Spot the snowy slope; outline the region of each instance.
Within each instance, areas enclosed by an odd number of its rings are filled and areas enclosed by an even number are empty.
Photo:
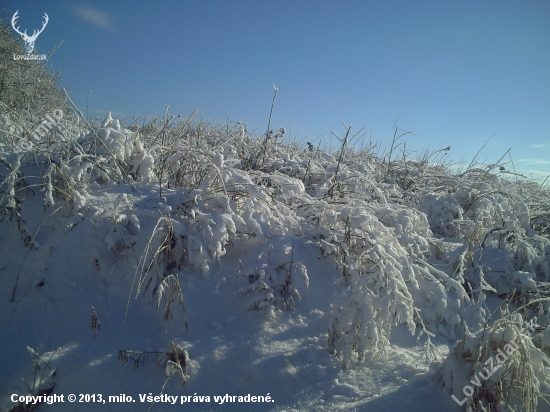
[[[165,142],[124,128],[109,116],[93,132],[83,129],[50,153],[28,152],[7,144],[2,147],[2,229],[0,233],[0,341],[2,346],[0,411],[15,407],[11,395],[64,394],[65,402],[39,406],[37,410],[68,411],[78,410],[147,411],[151,403],[145,397],[165,394],[149,410],[238,411],[371,411],[462,411],[450,394],[462,399],[462,388],[488,355],[487,351],[468,358],[444,362],[451,348],[489,345],[490,339],[482,333],[496,321],[490,315],[514,288],[510,310],[546,294],[550,249],[545,212],[549,193],[528,184],[512,183],[483,169],[458,177],[431,165],[387,163],[348,149],[346,139],[336,155],[280,144],[284,129],[253,141],[239,124],[220,138],[220,128],[183,133],[176,128]],[[529,376],[535,387],[546,390],[544,362],[546,315],[545,301],[532,312],[520,312],[519,324],[537,315],[538,331],[518,352],[524,365],[535,365]],[[101,394],[104,402],[68,403],[68,394]],[[269,396],[270,402],[239,402],[237,396]],[[514,332],[501,333],[493,349],[511,340]],[[134,402],[109,402],[109,396],[130,395]],[[479,397],[489,399],[496,394],[488,386]],[[164,401],[177,395],[177,406]]]
[[[194,404],[192,410],[243,410],[243,404],[215,406],[213,395],[270,394],[275,401],[274,405],[252,405],[249,410],[273,410],[292,407],[304,410],[350,409],[371,399],[392,401],[391,393],[410,381],[415,375],[427,372],[422,350],[402,331],[403,344],[392,347],[391,363],[384,361],[375,362],[363,371],[344,371],[326,349],[326,333],[334,281],[338,274],[336,266],[319,259],[319,250],[300,241],[295,246],[295,257],[308,267],[310,286],[294,312],[287,312],[271,322],[265,322],[264,312],[247,312],[245,303],[233,294],[243,281],[229,280],[216,293],[216,282],[207,281],[194,274],[180,276],[190,331],[186,331],[179,311],[175,310],[175,318],[166,323],[147,299],[131,300],[125,328],[121,330],[135,264],[135,256],[115,258],[108,253],[103,237],[94,227],[93,217],[87,216],[73,229],[68,231],[63,225],[66,219],[55,219],[42,229],[36,240],[41,246],[24,260],[26,250],[20,246],[14,252],[13,243],[21,243],[14,227],[2,237],[2,260],[6,265],[4,271],[15,274],[23,263],[19,287],[24,296],[16,300],[17,308],[9,301],[14,278],[6,276],[2,278],[3,306],[2,342],[12,355],[3,359],[2,388],[10,388],[4,393],[25,392],[20,379],[21,374],[28,382],[32,376],[32,363],[25,346],[29,346],[43,354],[59,347],[65,350],[54,362],[65,376],[56,380],[55,393],[101,393],[106,396],[124,393],[138,400],[138,394],[158,393],[166,375],[164,369],[157,366],[157,356],[150,355],[144,365],[134,369],[132,360],[125,366],[118,366],[118,352],[122,349],[140,351],[167,351],[171,340],[187,349],[196,369],[185,386],[174,376],[163,392],[175,395],[190,394],[209,395],[213,398],[210,406]],[[233,247],[227,259],[222,259],[223,268],[219,276],[232,277],[239,273],[239,259],[260,255],[265,247],[241,249]],[[98,194],[97,203],[103,205],[116,202],[120,187]],[[92,305],[96,310],[101,325],[95,337],[90,329]],[[39,198],[32,215],[38,219],[26,221],[29,226],[40,225],[41,207]],[[117,404],[98,406],[98,410],[140,410],[131,405],[126,409]],[[145,187],[142,200],[134,210],[148,211],[147,193],[154,197]],[[154,219],[141,219],[143,233],[151,232]],[[270,241],[270,246],[278,250],[285,245],[285,238]],[[71,404],[56,404],[55,410],[74,410]],[[41,281],[45,284],[39,288],[34,286]],[[416,386],[428,384],[421,380]]]

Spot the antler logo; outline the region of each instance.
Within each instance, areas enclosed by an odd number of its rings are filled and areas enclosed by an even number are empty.
[[[16,27],[17,19],[19,18],[17,10],[12,18],[11,24],[13,28],[21,37],[25,41],[26,45],[26,50],[27,54],[31,54],[35,47],[35,42],[38,37],[44,29],[48,23],[49,19],[48,14],[44,13],[45,20],[41,29],[39,30],[34,30],[31,36],[28,35],[26,29],[24,32],[20,32],[19,27]]]

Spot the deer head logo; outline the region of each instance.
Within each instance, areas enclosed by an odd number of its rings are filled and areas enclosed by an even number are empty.
[[[48,14],[44,13],[45,20],[41,29],[39,30],[34,30],[31,36],[28,35],[26,31],[22,32],[19,29],[19,27],[16,27],[17,19],[19,18],[17,10],[12,18],[11,24],[13,28],[21,37],[25,41],[26,45],[26,50],[27,54],[31,54],[33,51],[35,46],[35,42],[38,37],[44,29],[48,23],[49,19]]]

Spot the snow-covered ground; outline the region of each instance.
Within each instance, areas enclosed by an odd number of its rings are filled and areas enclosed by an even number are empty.
[[[12,396],[63,395],[63,402],[39,405],[37,410],[160,411],[461,411],[475,398],[506,411],[503,398],[520,410],[549,410],[541,400],[535,408],[527,402],[539,390],[548,393],[546,380],[549,340],[546,302],[530,304],[526,310],[507,316],[518,307],[549,294],[548,192],[533,183],[517,181],[498,165],[468,169],[460,176],[435,163],[384,158],[350,148],[347,136],[336,154],[281,143],[284,129],[254,140],[240,123],[221,128],[183,124],[178,128],[127,129],[109,116],[91,132],[82,124],[60,123],[47,145],[20,145],[18,125],[4,118],[0,172],[0,303],[1,387],[0,411],[13,409]],[[521,343],[491,376],[476,386],[469,381],[487,365],[486,360],[515,339]],[[538,328],[530,337],[519,332],[523,322],[535,319]],[[469,384],[476,393],[466,399],[462,389]],[[75,404],[68,401],[69,394],[78,395]],[[451,396],[467,400],[461,407]],[[152,406],[149,398],[162,395]],[[498,306],[508,298],[511,306]]]

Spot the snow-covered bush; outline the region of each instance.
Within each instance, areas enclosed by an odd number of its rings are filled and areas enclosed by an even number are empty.
[[[396,229],[405,235],[403,226],[414,233],[410,215],[397,208],[390,212],[387,204],[384,211],[355,200],[350,206],[338,206],[333,208],[332,218],[327,220],[333,233],[329,240],[321,239],[317,242],[325,257],[333,254],[342,271],[341,283],[343,290],[330,320],[328,346],[333,353],[341,353],[344,367],[348,367],[355,356],[360,363],[367,357],[384,353],[390,341],[392,326],[402,323],[406,324],[411,333],[415,333],[417,324],[422,323],[427,330],[453,337],[460,334],[461,324],[472,305],[460,284],[426,262],[419,264],[418,260],[428,249],[426,240],[419,235],[411,236],[412,242],[408,252],[395,236]],[[373,214],[368,213],[369,209],[379,213],[388,222],[394,223],[394,227],[387,227]],[[426,236],[430,234],[426,221],[420,218],[419,232]],[[419,257],[414,255],[420,250]],[[453,304],[447,308],[447,302]],[[394,220],[399,218],[399,224]]]
[[[421,209],[427,216],[432,230],[436,233],[442,236],[453,237],[460,237],[464,236],[464,229],[469,229],[471,225],[470,222],[463,222],[462,209],[454,195],[445,193],[446,194],[429,194],[424,196]]]
[[[16,114],[22,111],[41,117],[47,114],[51,114],[53,110],[64,107],[65,99],[64,93],[55,86],[60,79],[59,74],[46,69],[47,61],[19,60],[13,59],[14,55],[25,54],[24,43],[20,38],[14,37],[13,30],[10,24],[2,21],[0,25],[0,71],[2,75],[2,86],[0,90],[0,117],[4,117],[6,113]],[[6,130],[4,126],[0,120],[0,129]]]
[[[277,311],[294,310],[296,303],[301,300],[301,295],[298,289],[300,283],[303,287],[302,293],[309,287],[309,279],[306,266],[302,263],[294,260],[294,238],[293,245],[283,244],[277,249],[272,246],[268,249],[268,254],[262,253],[257,258],[253,256],[245,262],[240,261],[241,265],[238,275],[221,279],[216,288],[216,294],[226,282],[233,282],[237,288],[235,293],[239,298],[247,300],[247,306],[249,310],[262,310],[266,312],[267,319],[275,319]]]
[[[79,148],[83,158],[86,159],[84,153],[88,154],[93,153],[95,162],[79,162],[85,166],[90,175],[90,181],[106,182],[117,179],[120,183],[128,181],[128,176],[132,177],[134,181],[143,181],[150,182],[155,178],[154,171],[154,159],[148,150],[144,149],[138,134],[121,126],[119,120],[113,118],[109,111],[100,126],[94,126],[92,130],[78,138],[75,143]],[[75,159],[78,163],[80,159]]]
[[[549,362],[545,354],[533,344],[531,335],[535,332],[535,321],[526,322],[518,312],[510,314],[504,313],[502,317],[492,324],[472,332],[467,331],[465,337],[457,342],[450,352],[437,376],[447,391],[459,405],[465,405],[467,411],[502,411],[509,410],[536,411],[542,383],[546,381],[543,362]]]

